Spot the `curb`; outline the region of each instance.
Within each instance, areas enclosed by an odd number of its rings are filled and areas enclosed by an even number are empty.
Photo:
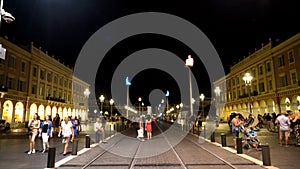
[[[267,169],[279,169],[278,167],[272,166],[264,166],[262,161],[245,154],[237,154],[236,150],[232,148],[228,147],[221,147],[223,146],[219,143],[215,142],[210,142],[212,141],[208,139],[204,139],[204,137],[200,137],[201,139],[205,140],[205,141],[217,146],[232,153],[237,155],[258,165]],[[199,136],[196,134],[190,134],[192,135],[198,138],[199,138]]]
[[[84,148],[77,152],[77,155],[72,155],[62,159],[59,161],[55,162],[55,168],[57,168],[71,160],[78,157],[79,156],[87,152],[93,148],[99,145],[98,143],[95,143],[89,146],[92,148]],[[115,136],[119,134],[117,133],[115,134],[114,134],[106,138],[108,139],[105,140],[109,140]]]

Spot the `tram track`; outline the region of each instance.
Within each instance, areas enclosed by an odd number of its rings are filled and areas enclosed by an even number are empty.
[[[213,149],[208,148],[201,144],[191,137],[195,137],[191,135],[186,135],[184,139],[177,144],[172,145],[172,138],[169,138],[165,132],[170,126],[169,124],[160,124],[154,123],[154,128],[157,128],[157,134],[161,135],[160,138],[164,145],[169,150],[160,153],[156,156],[143,157],[141,154],[150,149],[142,149],[148,142],[137,141],[135,137],[134,129],[127,133],[123,133],[114,138],[117,140],[111,141],[110,145],[105,148],[95,156],[90,160],[84,163],[74,165],[74,163],[64,165],[64,167],[80,168],[83,169],[96,167],[123,168],[133,169],[134,168],[166,168],[171,167],[187,169],[190,168],[205,168],[213,166],[217,167],[237,169],[237,168],[242,166],[251,165],[250,163],[236,162],[233,163],[227,160],[225,156],[219,155],[213,152]],[[126,150],[126,153],[129,153],[127,157],[115,153],[110,150],[118,150],[118,148],[123,146],[130,143],[131,148]],[[197,157],[198,153],[206,158],[211,159],[209,162]],[[111,158],[122,159],[118,161],[106,161],[107,158]],[[171,159],[173,160],[164,162],[164,158]],[[178,133],[183,131],[178,128]],[[132,137],[130,138],[125,134],[128,134]],[[190,157],[195,158],[191,160]],[[134,144],[132,140],[135,142]]]

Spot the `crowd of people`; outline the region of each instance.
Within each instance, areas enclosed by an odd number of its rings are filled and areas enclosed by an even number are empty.
[[[232,132],[234,135],[234,148],[236,148],[236,139],[241,136],[242,128],[245,126],[251,126],[251,127],[253,131],[253,127],[257,129],[266,127],[268,131],[278,132],[279,134],[279,144],[281,145],[285,145],[287,148],[289,141],[290,136],[291,138],[291,133],[293,133],[296,139],[296,146],[300,146],[300,114],[298,110],[294,110],[296,111],[282,111],[281,114],[272,113],[271,116],[268,112],[262,116],[260,115],[259,114],[257,118],[258,122],[253,126],[255,120],[252,114],[249,115],[248,118],[244,118],[240,113],[233,113],[230,115],[230,119],[228,122]]]
[[[43,147],[42,153],[44,153],[48,150],[49,146],[49,139],[53,137],[53,135],[57,135],[59,137],[63,136],[62,137],[62,142],[64,145],[64,149],[63,153],[64,157],[68,152],[68,148],[69,142],[73,142],[75,137],[80,134],[79,133],[80,129],[81,131],[80,125],[80,121],[81,120],[76,117],[70,116],[66,117],[62,120],[60,119],[59,114],[55,114],[57,115],[52,119],[50,115],[45,116],[45,119],[41,120],[37,113],[33,114],[33,118],[28,122],[28,126],[29,145],[29,149],[28,154],[32,154],[36,153],[35,145],[35,141],[37,137],[41,138]]]

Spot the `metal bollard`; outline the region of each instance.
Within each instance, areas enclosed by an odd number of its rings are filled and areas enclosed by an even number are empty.
[[[88,135],[86,135],[86,146],[84,147],[89,148],[90,148],[90,136]]]
[[[225,133],[221,133],[221,141],[222,147],[226,147],[227,146],[226,141],[226,134]]]
[[[269,145],[262,145],[262,155],[263,165],[267,166],[271,166],[270,152]]]
[[[112,133],[112,129],[111,131],[112,125],[110,123],[109,128],[109,134],[111,137]]]
[[[77,155],[78,145],[78,139],[74,139],[72,147],[72,155]]]
[[[55,168],[55,160],[56,148],[54,147],[49,147],[48,152],[47,169],[48,168]]]
[[[204,126],[203,136],[205,140],[206,138],[206,126]]]
[[[242,146],[242,138],[236,138],[237,150],[237,154],[242,154],[243,153]]]
[[[211,142],[215,142],[215,132],[212,132],[211,137],[210,135]]]
[[[116,124],[114,124],[114,133],[116,133]]]

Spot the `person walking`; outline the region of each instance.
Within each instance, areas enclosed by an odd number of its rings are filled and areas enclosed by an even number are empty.
[[[101,118],[99,117],[97,118],[96,119],[96,123],[95,121],[94,125],[95,137],[96,135],[95,141],[96,143],[100,143],[101,140],[102,143],[106,143],[104,136],[105,136],[104,134],[103,123],[101,122]]]
[[[240,129],[242,122],[241,124],[240,114],[238,113],[237,112],[231,122],[232,130],[233,135],[234,133],[234,138],[233,140],[235,150],[237,147],[237,138],[239,137]]]
[[[201,114],[199,114],[197,120],[198,134],[200,136],[202,129],[202,124],[203,120],[202,119]]]
[[[69,118],[70,117],[66,117],[65,116],[64,121],[61,122],[61,127],[60,125],[58,137],[63,136],[63,140],[62,143],[64,144],[64,148],[63,155],[65,156],[68,152],[68,145],[70,140],[70,136],[73,141],[74,137],[74,131],[73,126]]]
[[[144,141],[144,121],[145,121],[143,116],[141,114],[140,117],[138,119],[138,123],[139,127],[138,125],[137,135],[138,133],[137,139],[141,141]]]
[[[268,131],[272,131],[271,125],[272,121],[272,118],[270,114],[268,112],[267,115],[265,117],[266,123],[266,127]]]
[[[30,144],[29,142],[30,150],[28,152],[28,154],[36,153],[35,146],[35,139],[38,135],[38,133],[40,126],[40,121],[37,113],[35,113],[32,120],[28,123],[28,127],[29,133],[28,131],[29,136],[29,140]]]
[[[57,113],[55,117],[54,117],[52,121],[54,123],[52,123],[54,131],[53,131],[55,134],[58,133],[60,125],[60,120],[61,122],[59,114]]]
[[[282,140],[284,135],[285,137],[285,146],[288,147],[288,143],[289,133],[290,132],[289,129],[290,121],[286,115],[286,112],[284,111],[282,111],[280,116],[277,117],[275,123],[280,125],[279,130],[279,140],[281,146],[282,144]]]
[[[300,113],[297,109],[295,112],[295,114],[294,112],[291,116],[291,127],[293,130],[294,134],[296,138],[296,146],[300,146]]]
[[[74,137],[69,141],[73,142],[75,137],[77,137],[79,135],[77,127],[78,127],[78,122],[75,116],[72,116],[71,119],[72,127],[73,125]]]
[[[147,133],[147,137],[148,141],[150,139],[152,139],[152,121],[150,115],[148,115],[145,123],[146,127],[145,126]]]
[[[51,119],[50,115],[47,115],[44,121],[42,122],[41,127],[41,135],[43,143],[43,149],[42,153],[45,153],[49,147],[49,137],[52,137],[52,122],[49,120]]]

